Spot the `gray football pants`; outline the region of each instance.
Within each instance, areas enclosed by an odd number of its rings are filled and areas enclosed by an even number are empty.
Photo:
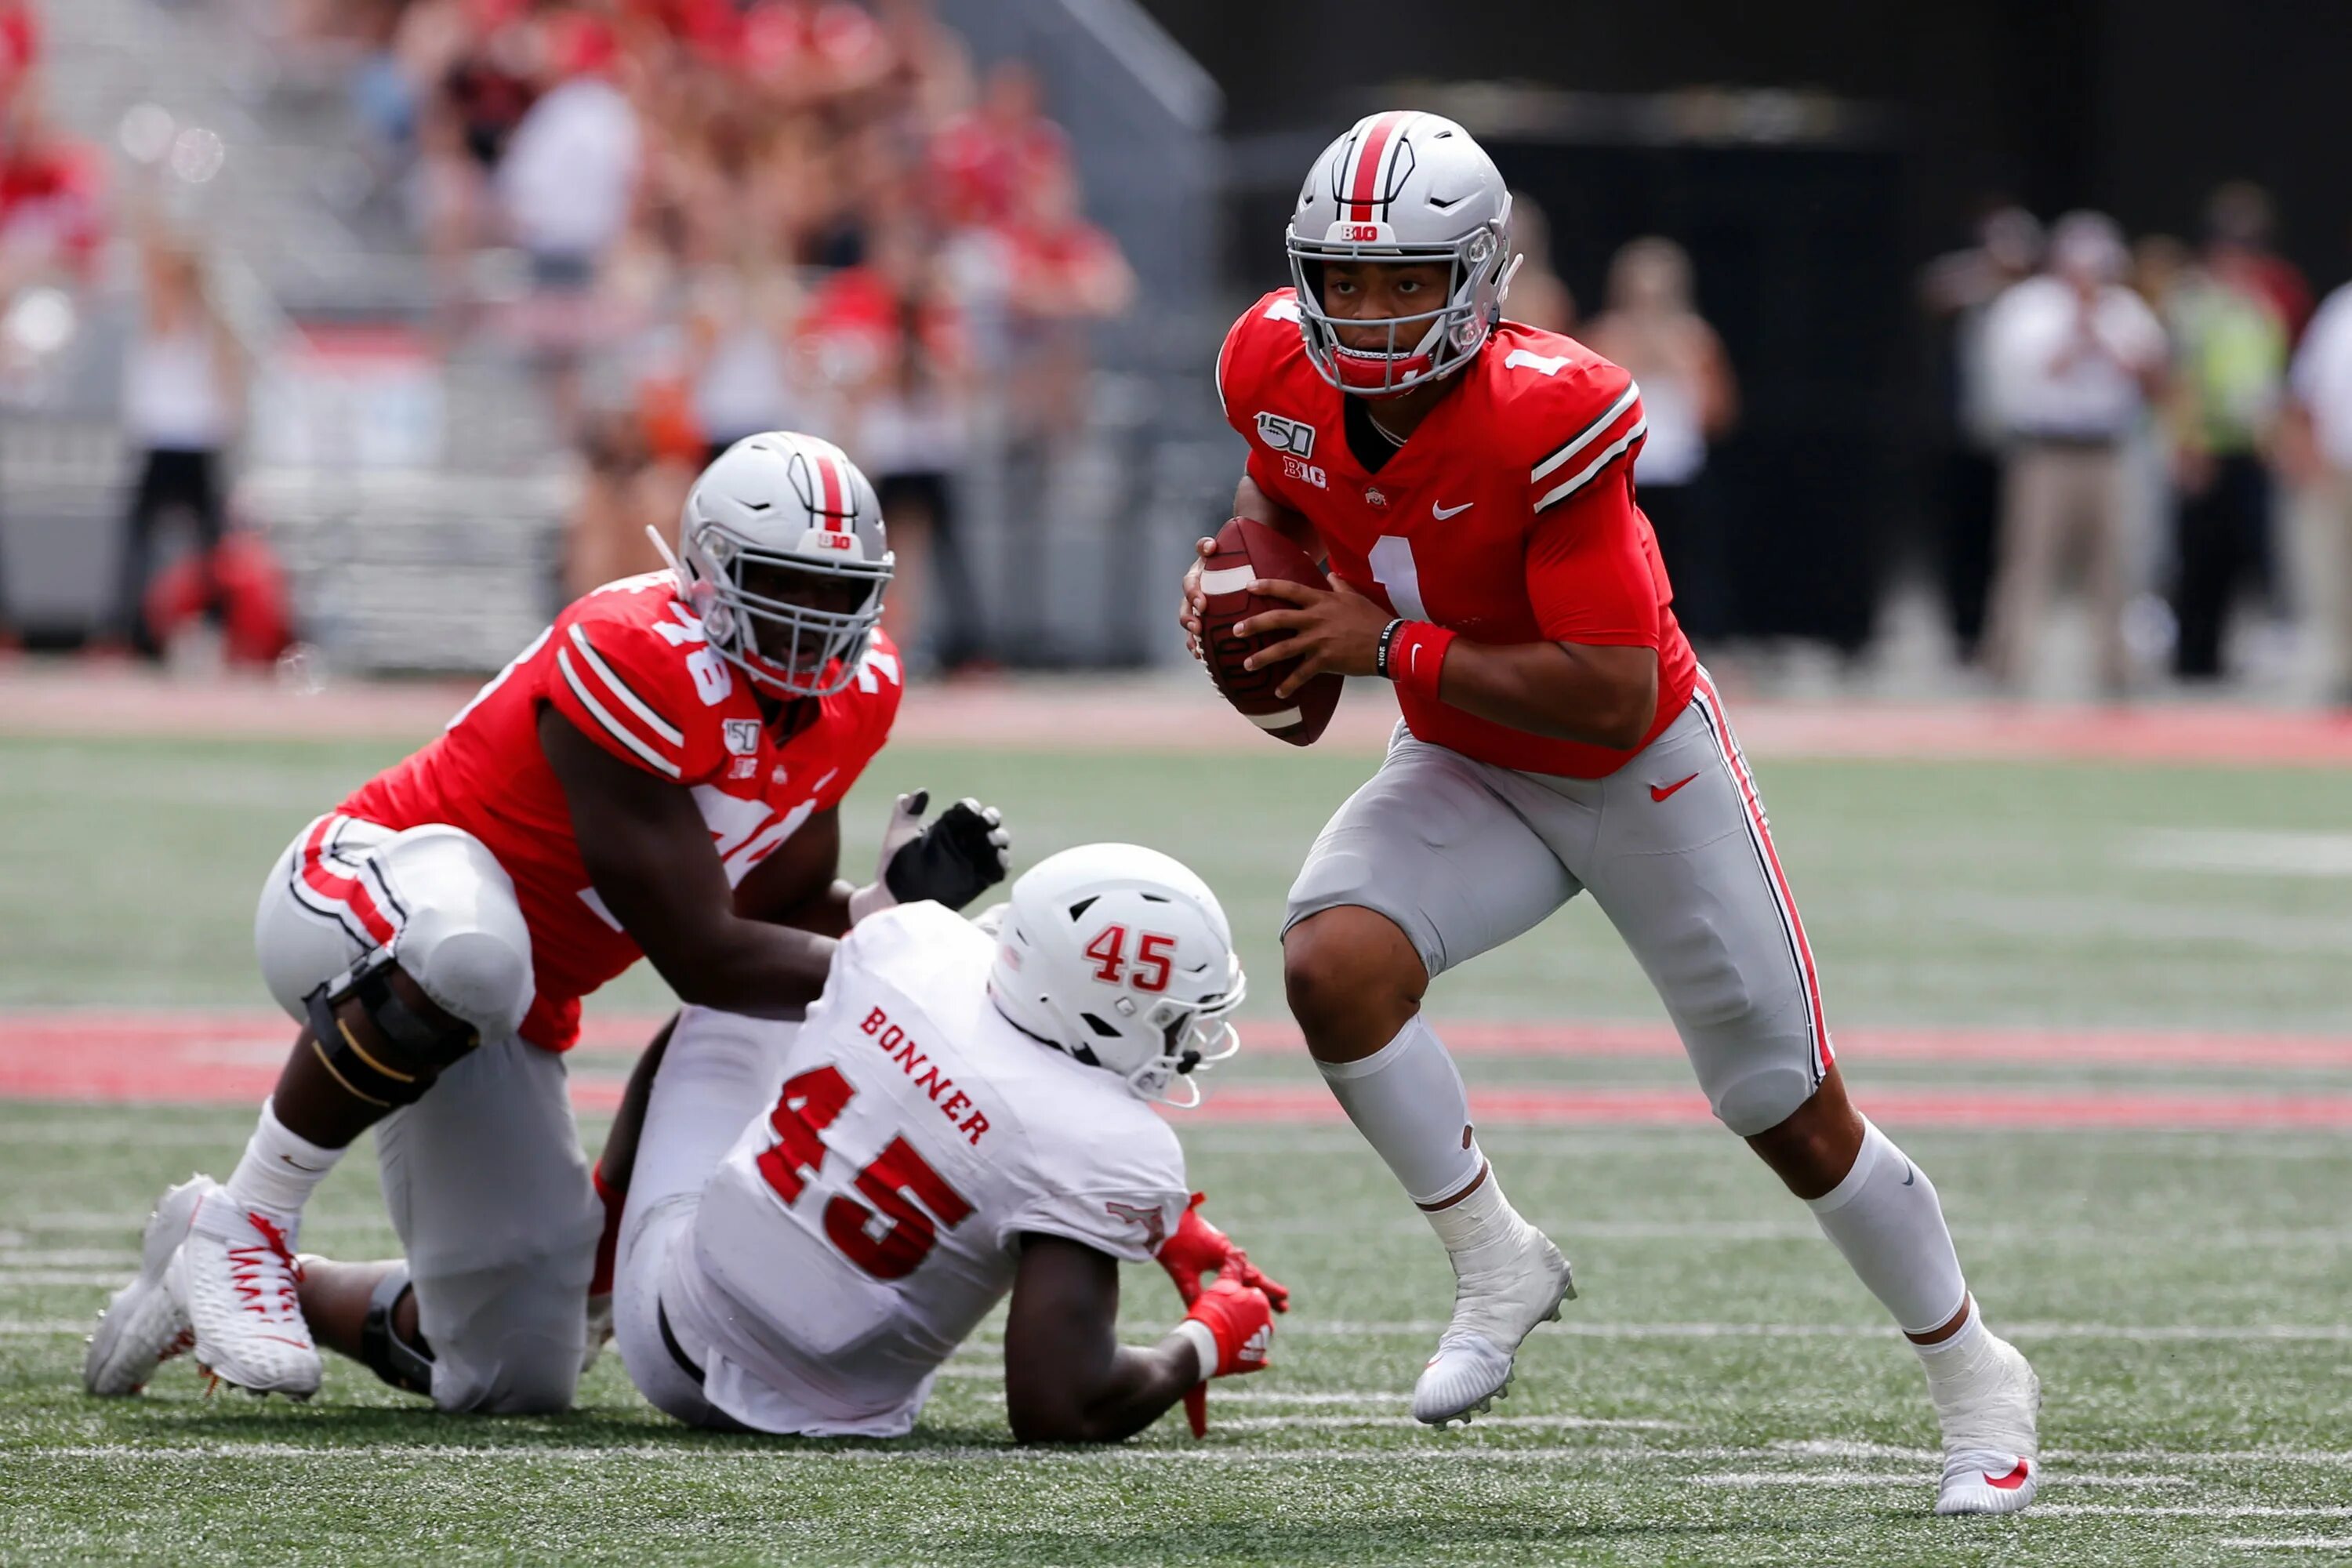
[[[1607,779],[1585,780],[1527,773],[1475,761],[1397,731],[1380,771],[1342,805],[1319,836],[1291,891],[1285,930],[1326,909],[1360,905],[1388,917],[1412,941],[1431,977],[1524,933],[1581,891],[1589,890],[1656,987],[1717,1119],[1746,1137],[1778,1125],[1813,1095],[1833,1058],[1810,949],[1780,866],[1757,787],[1710,682],[1702,675],[1688,708],[1653,742]]]

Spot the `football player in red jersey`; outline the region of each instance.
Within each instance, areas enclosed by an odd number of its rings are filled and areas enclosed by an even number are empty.
[[[781,432],[747,437],[710,464],[685,503],[678,569],[609,584],[572,604],[424,749],[367,784],[296,837],[265,883],[255,923],[264,979],[302,1029],[244,1156],[226,1184],[201,1176],[169,1192],[148,1226],[143,1269],[103,1315],[84,1370],[91,1393],[129,1394],[178,1347],[234,1384],[306,1398],[321,1374],[312,1331],[448,1410],[544,1411],[568,1405],[583,1361],[588,1291],[601,1215],[567,1099],[562,1054],[576,1039],[581,998],[645,955],[684,1002],[734,1013],[789,1016],[820,993],[836,937],[866,912],[924,898],[961,908],[1003,877],[1008,846],[995,814],[966,800],[920,826],[921,799],[901,797],[874,882],[854,889],[836,879],[839,803],[887,738],[902,691],[897,655],[877,628],[892,563],[874,489],[832,444]],[[298,1267],[293,1246],[305,1201],[358,1133],[372,1125],[403,1264]]]
[[[1572,340],[1502,318],[1511,272],[1510,196],[1493,163],[1460,126],[1433,115],[1401,110],[1367,117],[1328,147],[1307,175],[1287,234],[1294,288],[1265,295],[1235,322],[1217,359],[1220,399],[1250,449],[1234,507],[1327,561],[1330,591],[1259,581],[1251,590],[1288,602],[1234,628],[1290,634],[1250,663],[1301,658],[1283,693],[1326,670],[1392,680],[1404,719],[1379,773],[1341,807],[1317,841],[1291,891],[1284,943],[1288,1001],[1335,1095],[1438,1232],[1458,1275],[1454,1313],[1413,1394],[1416,1415],[1439,1426],[1483,1409],[1507,1385],[1520,1342],[1574,1294],[1568,1262],[1507,1200],[1474,1135],[1459,1072],[1420,1010],[1434,976],[1527,931],[1581,890],[1590,890],[1656,985],[1714,1110],[1815,1213],[1823,1230],[1920,1352],[1947,1447],[1938,1512],[2014,1511],[2035,1492],[2038,1382],[2021,1354],[1985,1328],[1967,1288],[1932,1183],[1851,1103],[1835,1066],[1811,955],[1749,771],[1718,698],[1675,620],[1669,585],[1630,475],[1645,428],[1639,392],[1624,371]],[[1186,579],[1181,618],[1198,650],[1202,595],[1197,561]]]

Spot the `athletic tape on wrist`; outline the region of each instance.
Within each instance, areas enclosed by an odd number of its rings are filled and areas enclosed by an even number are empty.
[[[1189,1317],[1177,1325],[1174,1332],[1187,1340],[1194,1347],[1200,1371],[1199,1381],[1204,1383],[1216,1376],[1221,1358],[1214,1331],[1202,1320]]]

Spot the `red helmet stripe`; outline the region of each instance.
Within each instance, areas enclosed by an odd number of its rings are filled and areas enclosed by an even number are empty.
[[[814,461],[822,488],[822,503],[819,510],[826,516],[825,527],[837,531],[846,526],[845,517],[847,510],[844,497],[847,488],[835,459],[829,456],[819,455]]]
[[[1379,191],[1379,171],[1394,136],[1409,115],[1408,111],[1389,111],[1375,119],[1360,142],[1349,195],[1351,204],[1350,221],[1373,222],[1372,203]]]

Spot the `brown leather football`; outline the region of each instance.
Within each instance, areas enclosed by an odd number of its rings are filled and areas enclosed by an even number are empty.
[[[1214,552],[1202,562],[1202,584],[1205,602],[1202,618],[1205,661],[1216,688],[1237,710],[1267,733],[1294,745],[1309,745],[1321,735],[1332,716],[1344,682],[1337,672],[1318,676],[1286,700],[1275,697],[1276,690],[1297,666],[1296,658],[1248,671],[1243,662],[1258,649],[1283,640],[1289,633],[1269,632],[1248,637],[1234,635],[1234,625],[1261,612],[1293,607],[1277,599],[1250,594],[1247,584],[1257,579],[1290,581],[1323,590],[1330,586],[1325,574],[1306,552],[1279,531],[1248,518],[1234,517],[1216,534]]]

